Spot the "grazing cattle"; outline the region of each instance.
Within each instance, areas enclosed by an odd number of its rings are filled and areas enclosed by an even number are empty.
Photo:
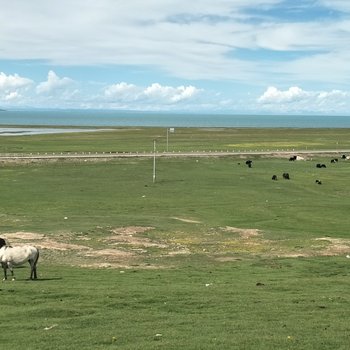
[[[250,168],[251,168],[252,164],[252,160],[248,160],[244,163]]]
[[[31,269],[30,275],[30,279],[37,279],[37,272],[36,267],[39,257],[39,251],[36,247],[30,246],[23,246],[13,247],[4,245],[0,249],[0,260],[4,273],[4,282],[7,278],[7,268],[11,271],[13,281],[14,279],[13,267],[22,265],[27,262],[29,262]]]
[[[347,157],[344,153],[341,157],[343,159],[347,159]]]
[[[326,165],[324,164],[317,163],[316,166],[318,168],[326,168]]]
[[[290,178],[289,173],[283,173],[283,175],[282,175],[284,179],[288,179],[289,181]]]
[[[293,161],[297,160],[297,156],[293,156],[289,158],[289,161]]]
[[[319,180],[317,178],[315,182],[316,183],[320,185],[323,183]]]
[[[278,180],[277,175],[273,175],[272,177],[272,181],[273,180],[277,181]]]
[[[0,238],[0,249],[1,247],[6,245],[6,241],[2,238]]]
[[[339,161],[338,160],[336,157],[336,159],[332,159],[331,162],[331,163],[335,163]]]

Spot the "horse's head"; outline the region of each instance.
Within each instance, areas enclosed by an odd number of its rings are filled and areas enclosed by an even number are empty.
[[[4,246],[6,246],[6,241],[2,238],[0,238],[0,248]]]

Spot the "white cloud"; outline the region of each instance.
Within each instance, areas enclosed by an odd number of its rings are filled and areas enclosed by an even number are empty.
[[[286,103],[298,101],[308,98],[311,94],[307,92],[298,87],[291,87],[287,90],[283,91],[277,89],[276,87],[271,86],[267,88],[267,89],[262,96],[259,97],[258,102],[265,104],[276,103]]]
[[[1,72],[0,73],[0,91],[4,91],[7,92],[20,88],[26,88],[33,83],[30,79],[22,77],[17,74],[11,75],[6,75],[5,73]]]
[[[350,109],[350,92],[348,91],[337,90],[323,91],[306,91],[298,87],[291,87],[286,90],[280,90],[275,87],[271,86],[257,99],[258,104],[265,110],[274,112],[293,113],[318,113],[322,114],[327,113],[331,113],[348,114]]]
[[[350,4],[348,0],[318,0],[318,2],[319,4],[330,8],[331,9],[347,12],[350,12]]]
[[[335,51],[330,53],[323,53],[297,59],[287,62],[279,64],[273,72],[277,75],[284,75],[286,82],[288,78],[293,77],[295,81],[317,82],[323,85],[329,84],[334,86],[334,84],[348,84],[350,75],[350,66],[348,63],[350,59],[350,52],[339,52]]]
[[[33,83],[31,79],[19,76],[18,74],[11,75],[7,75],[0,71],[0,102],[7,104],[13,101],[19,101],[22,97],[21,93],[24,93],[28,91]]]
[[[189,102],[195,98],[202,90],[192,86],[180,86],[176,87],[168,86],[163,86],[158,83],[154,83],[147,87],[143,87],[123,82],[111,85],[105,88],[104,93],[104,99],[112,103],[130,103],[131,108],[136,108],[144,107],[148,110],[151,104],[157,109],[159,106],[168,105],[174,105]],[[123,105],[124,109],[127,105]]]
[[[191,85],[185,86],[165,86],[158,83],[154,83],[146,87],[125,82],[108,85],[102,90],[102,94],[95,91],[97,85],[88,83],[83,86],[84,93],[76,88],[76,86],[82,87],[80,83],[75,81],[68,77],[59,77],[54,71],[49,70],[47,80],[39,83],[35,86],[35,82],[29,79],[16,74],[12,75],[7,75],[4,73],[0,73],[0,102],[4,105],[9,106],[13,106],[49,108],[106,108],[148,110],[185,109],[195,107],[201,105],[201,101],[196,98],[202,94],[203,90]]]
[[[74,1],[64,0],[37,0],[33,3],[24,1],[7,2],[1,7],[0,18],[0,39],[1,45],[0,59],[42,59],[52,64],[65,65],[96,65],[103,64],[152,66],[174,77],[189,79],[219,79],[243,81],[258,81],[269,76],[271,71],[288,73],[290,78],[297,80],[307,71],[303,64],[295,64],[292,71],[288,71],[289,65],[264,58],[267,64],[261,64],[259,60],[251,61],[240,58],[235,54],[241,49],[254,51],[269,50],[273,52],[302,50],[309,56],[310,64],[321,59],[311,50],[318,50],[324,54],[334,53],[345,58],[350,52],[348,41],[350,30],[349,21],[317,18],[306,21],[278,19],[277,16],[266,16],[261,10],[278,5],[282,7],[287,6],[282,0],[203,0],[199,1],[177,0],[151,0],[147,1],[137,0],[122,1],[106,0],[93,1],[79,0]],[[337,72],[337,67],[330,62],[326,62],[326,69],[308,74],[308,79],[329,82],[333,71]],[[318,4],[337,10],[347,10],[350,6],[347,1],[334,0],[319,0]],[[316,7],[314,2],[310,7],[310,14]],[[349,76],[343,78],[337,73],[336,78],[345,80]],[[254,13],[249,12],[250,9],[255,9]],[[295,58],[287,61],[294,62]]]
[[[6,101],[12,101],[17,100],[21,98],[21,95],[17,92],[19,91],[13,91],[9,93],[4,97],[5,102]]]
[[[104,95],[107,99],[112,100],[132,101],[137,100],[140,94],[140,88],[135,85],[126,83],[125,82],[121,82],[121,83],[114,84],[107,87],[104,91]]]
[[[58,91],[63,91],[71,87],[71,85],[75,82],[71,79],[66,77],[61,78],[57,76],[57,75],[54,71],[50,70],[48,74],[48,76],[47,81],[41,82],[36,88],[37,93],[40,94],[50,94],[54,93]]]
[[[196,95],[200,90],[192,86],[186,86],[188,87],[182,86],[176,87],[166,86],[162,86],[157,83],[155,83],[145,89],[143,93],[146,97],[154,100],[158,100],[165,103],[176,103],[185,100],[190,99]]]
[[[158,60],[165,57],[171,58],[168,51],[162,49],[164,44],[172,49],[181,48],[181,51],[172,51],[172,62],[181,56],[181,52],[195,52],[206,47],[216,48],[220,53],[219,45],[231,45],[235,43],[234,38],[243,26],[236,20],[241,18],[239,10],[247,8],[252,4],[256,7],[269,5],[280,2],[276,0],[233,1],[223,0],[204,0],[193,2],[186,0],[151,0],[147,1],[135,0],[125,1],[103,0],[96,2],[81,0],[72,1],[66,0],[51,0],[49,4],[44,0],[36,0],[34,4],[23,2],[8,2],[1,8],[0,19],[0,39],[2,43],[1,58],[45,59],[58,64],[79,64],[83,63],[96,64],[103,63],[126,64],[155,64],[168,67],[166,60]]]

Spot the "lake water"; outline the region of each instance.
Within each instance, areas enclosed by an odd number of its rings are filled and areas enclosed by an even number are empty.
[[[39,110],[37,111],[0,111],[0,125],[15,126],[94,126],[98,127],[109,126],[119,126],[174,127],[254,127],[261,128],[266,127],[273,128],[277,127],[296,128],[350,128],[350,116],[308,116],[298,115],[294,116],[286,115],[281,116],[277,115],[239,115],[217,114],[156,113],[146,112],[128,112],[105,110],[51,110],[47,111]]]
[[[46,134],[69,133],[83,132],[90,131],[88,132],[94,131],[99,131],[104,129],[96,129],[87,128],[83,129],[75,128],[68,129],[70,128],[60,128],[54,127],[56,128],[42,127],[32,127],[28,126],[22,127],[1,127],[0,125],[0,136],[24,136],[42,134]]]

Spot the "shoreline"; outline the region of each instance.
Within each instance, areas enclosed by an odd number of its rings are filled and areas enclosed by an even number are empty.
[[[4,125],[0,125],[0,137],[13,137],[20,136],[43,135],[54,134],[79,133],[109,131],[124,130],[143,129],[148,129],[152,128],[157,129],[170,129],[165,126],[144,126],[140,125],[120,126],[97,126],[91,125],[89,126],[85,125],[81,126],[59,125],[12,125],[8,124]],[[253,127],[237,126],[228,127],[220,126],[209,126],[205,127],[199,126],[181,126],[175,128],[182,129],[199,129],[216,131],[220,129],[227,130],[231,129],[236,130],[248,129],[251,130],[295,130],[331,130],[350,130],[350,127],[283,127],[279,126],[273,127],[264,126],[260,127],[252,126]]]
[[[0,126],[0,137],[6,136],[11,137],[20,136],[43,135],[52,134],[75,133],[88,132],[109,131],[114,129],[99,128],[93,127],[76,127],[76,128],[69,126],[59,126],[55,127],[39,126],[8,126],[4,127]]]

